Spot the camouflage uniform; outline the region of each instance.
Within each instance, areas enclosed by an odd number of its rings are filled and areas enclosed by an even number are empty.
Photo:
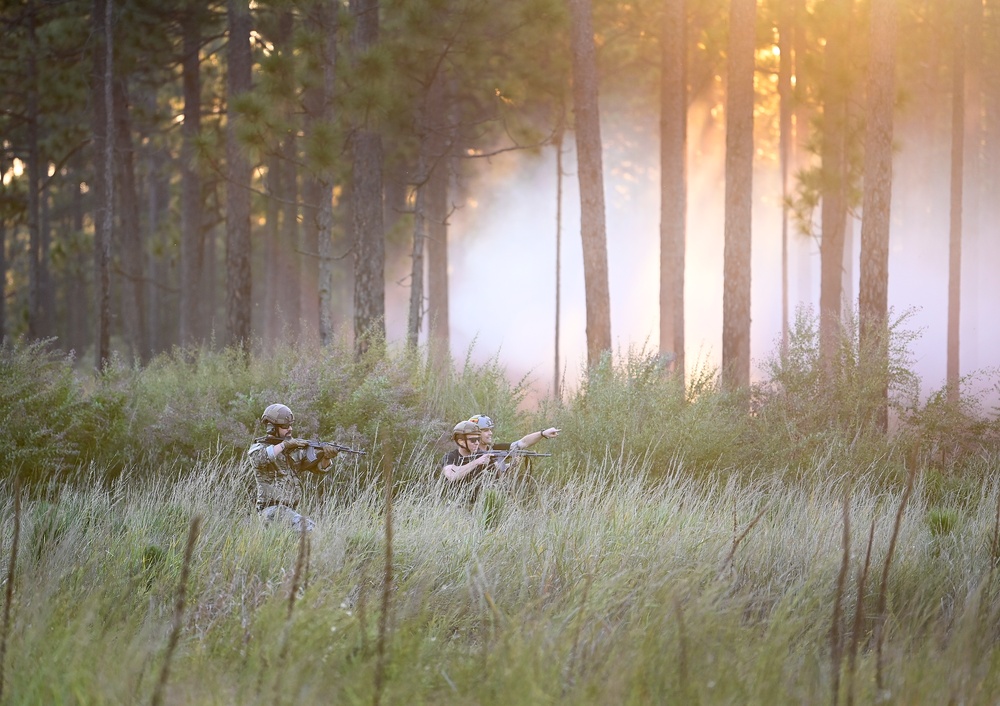
[[[300,529],[304,520],[307,531],[314,529],[314,522],[294,511],[302,497],[302,484],[299,474],[302,470],[305,453],[304,449],[297,449],[289,453],[274,453],[274,446],[267,441],[267,437],[256,438],[247,452],[255,475],[257,487],[256,509],[264,520],[285,519],[296,529]]]

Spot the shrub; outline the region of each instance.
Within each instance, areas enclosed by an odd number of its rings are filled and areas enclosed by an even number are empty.
[[[50,341],[25,342],[19,339],[4,341],[0,346],[0,423],[6,431],[6,438],[0,446],[0,467],[11,470],[31,485],[61,477],[70,467],[85,460],[90,447],[89,438],[95,425],[93,415],[87,406],[83,390],[73,371],[73,359],[49,349]]]

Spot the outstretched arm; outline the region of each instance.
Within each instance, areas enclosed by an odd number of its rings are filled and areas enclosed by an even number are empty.
[[[511,450],[521,449],[525,449],[535,444],[543,439],[549,439],[557,437],[561,430],[555,427],[551,427],[543,430],[529,433],[517,441],[511,444]]]

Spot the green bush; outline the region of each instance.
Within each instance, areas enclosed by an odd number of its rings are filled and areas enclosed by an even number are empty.
[[[280,401],[294,409],[297,435],[347,443],[370,452],[326,485],[334,491],[363,488],[380,478],[385,458],[392,462],[397,483],[420,481],[436,473],[439,458],[451,446],[450,431],[456,422],[482,412],[495,420],[498,441],[514,440],[531,431],[557,425],[564,433],[538,449],[555,453],[535,466],[551,478],[569,479],[609,461],[643,465],[650,476],[732,474],[851,478],[863,473],[897,485],[910,469],[932,467],[957,477],[989,474],[1000,445],[1000,424],[968,389],[956,404],[941,390],[921,405],[908,351],[915,334],[906,330],[907,313],[892,324],[882,350],[887,366],[880,369],[860,353],[855,321],[847,321],[832,365],[825,370],[820,359],[816,318],[807,310],[799,310],[787,348],[766,360],[766,378],[745,391],[722,391],[715,368],[697,364],[684,385],[663,358],[641,347],[603,358],[564,399],[545,398],[529,409],[530,378],[511,381],[498,355],[476,364],[471,346],[463,361],[433,361],[426,351],[375,344],[358,359],[350,341],[342,338],[325,348],[285,345],[248,356],[232,349],[193,348],[160,355],[144,367],[129,367],[114,359],[97,375],[74,372],[74,360],[51,351],[46,344],[7,343],[0,350],[0,411],[12,438],[0,451],[0,463],[36,483],[76,476],[109,479],[127,470],[158,476],[189,473],[199,459],[242,460],[251,440],[262,432],[257,419],[268,404]],[[892,428],[885,435],[875,421],[886,389]]]
[[[27,343],[19,339],[0,343],[0,421],[6,433],[4,443],[0,445],[0,468],[9,469],[26,483],[36,484],[63,477],[69,468],[86,461],[95,446],[91,438],[93,433],[101,424],[97,411],[86,403],[86,395],[74,373],[72,358],[50,349],[51,340]]]

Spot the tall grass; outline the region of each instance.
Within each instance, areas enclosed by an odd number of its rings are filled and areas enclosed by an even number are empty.
[[[395,702],[493,703],[565,701],[584,703],[711,702],[793,703],[827,701],[838,679],[829,650],[830,610],[838,596],[846,626],[859,608],[882,598],[858,587],[865,549],[844,550],[844,491],[841,483],[767,479],[691,479],[678,466],[654,480],[650,465],[609,461],[564,484],[539,484],[531,494],[508,494],[499,523],[487,529],[481,503],[470,508],[436,502],[428,483],[413,483],[393,497],[392,626],[379,649],[380,626],[361,615],[360,598],[378,588],[384,560],[384,497],[376,482],[348,502],[307,508],[315,520],[308,587],[301,580],[300,538],[294,532],[261,525],[244,512],[236,465],[215,461],[171,481],[137,480],[110,488],[63,488],[46,500],[28,500],[23,513],[25,550],[20,557],[10,639],[8,693],[14,703],[147,702],[157,685],[149,672],[172,631],[176,587],[184,566],[185,527],[192,516],[204,517],[199,543],[192,550],[185,615],[163,702],[261,703],[275,697],[257,684],[282,684],[282,698],[301,703],[374,701]],[[863,475],[848,496],[852,523],[871,526],[873,560],[885,562],[896,538],[884,604],[883,693],[878,692],[873,620],[863,618],[851,692],[859,702],[994,701],[1000,694],[996,670],[995,618],[1000,611],[1000,595],[987,582],[998,489],[986,486],[944,538],[930,529],[926,487],[917,479],[903,516],[896,514],[905,488],[889,489]],[[5,512],[2,552],[10,553],[11,520]],[[733,517],[746,532],[733,554]],[[296,583],[295,612],[287,610]],[[376,682],[382,649],[385,670]],[[60,530],[48,531],[50,513]]]
[[[0,484],[0,556],[11,556],[3,692],[15,703],[178,703],[345,702],[814,703],[818,701],[993,702],[1000,698],[996,648],[1000,590],[993,579],[1000,552],[1000,489],[994,479],[1000,447],[997,421],[970,400],[955,407],[937,394],[920,404],[905,358],[905,331],[888,348],[895,429],[884,436],[873,422],[886,374],[864,368],[853,332],[846,331],[833,379],[819,375],[814,319],[802,313],[787,354],[775,358],[768,379],[740,394],[719,390],[715,372],[702,366],[683,387],[657,356],[640,349],[606,357],[567,397],[524,409],[528,380],[509,383],[499,359],[432,368],[421,354],[375,346],[358,361],[344,341],[322,351],[289,348],[250,357],[207,349],[173,352],[140,369],[111,364],[97,378],[79,377],[68,360],[37,344],[0,346],[0,403],[15,434],[0,453],[0,464],[28,488],[22,496]],[[308,542],[279,526],[263,526],[253,512],[245,453],[262,408],[279,399],[294,408],[297,435],[338,439],[369,450],[363,458],[339,456],[333,475],[309,483],[303,511],[318,523]],[[543,449],[554,453],[503,485],[487,488],[472,506],[437,499],[438,465],[454,422],[478,412],[494,417],[502,441],[554,424],[564,431]],[[850,526],[871,528],[865,550],[848,541]],[[202,517],[197,546],[184,540],[193,517]],[[185,608],[177,618],[177,586],[185,586]],[[153,672],[169,664],[169,681]]]

